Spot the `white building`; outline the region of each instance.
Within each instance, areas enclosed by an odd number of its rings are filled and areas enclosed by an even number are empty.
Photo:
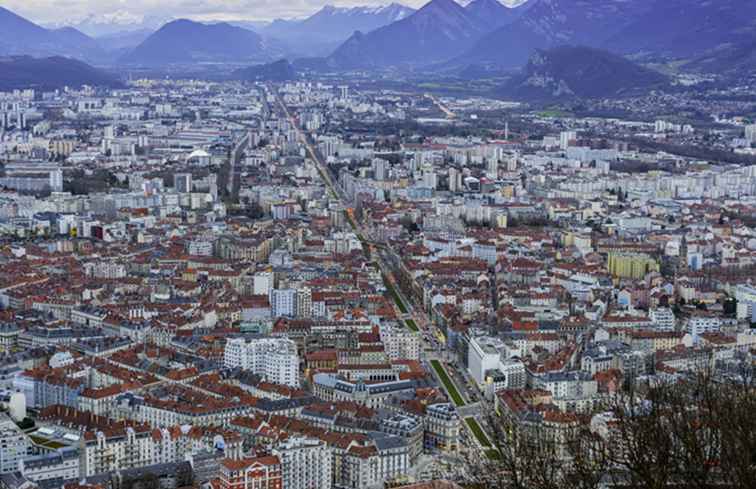
[[[26,457],[30,446],[28,438],[7,415],[3,414],[0,417],[0,473],[8,473],[18,470],[19,462]]]
[[[254,273],[253,284],[253,291],[254,295],[269,295],[271,290],[273,289],[274,281],[274,276],[272,271],[265,271],[261,272]]]
[[[52,480],[65,480],[78,479],[80,476],[80,457],[78,447],[64,447],[48,453],[28,457],[21,461],[19,468],[20,472],[28,479],[32,481],[37,482]]]
[[[654,329],[661,331],[674,331],[676,322],[674,314],[670,308],[657,308],[650,310],[649,315],[653,325]]]
[[[497,339],[486,336],[475,336],[470,338],[468,349],[468,371],[475,381],[482,387],[486,381],[486,373],[498,369],[500,364],[501,354],[505,347],[504,343]]]
[[[745,138],[749,143],[753,143],[756,142],[756,124],[750,124],[752,125],[747,125],[745,128]]]
[[[274,318],[285,316],[286,317],[294,317],[297,297],[297,291],[293,289],[272,289],[270,292],[270,297],[271,313]]]
[[[323,441],[317,439],[300,437],[292,437],[275,447],[271,452],[278,457],[282,465],[283,487],[290,489],[329,489],[333,488],[332,471],[332,451]]]
[[[756,288],[749,285],[740,285],[736,288],[736,292],[735,294],[737,302],[737,319],[742,320],[752,320],[754,313],[754,304],[756,304]]]
[[[721,329],[722,322],[720,318],[714,315],[702,312],[697,312],[688,318],[685,330],[695,338],[704,333],[710,333],[717,332]]]
[[[385,351],[391,361],[404,359],[413,360],[418,360],[420,355],[420,342],[419,335],[406,329],[399,328],[393,325],[381,325],[380,332],[381,341],[384,345]]]
[[[248,342],[243,338],[236,338],[227,340],[224,353],[224,365],[229,368],[239,368],[250,371],[265,378],[267,381],[299,388],[299,360],[295,343],[291,340],[275,338],[254,339]]]

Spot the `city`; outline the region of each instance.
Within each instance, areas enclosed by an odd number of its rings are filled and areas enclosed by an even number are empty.
[[[30,60],[0,32],[0,63],[13,67],[0,83],[0,488],[157,489],[557,488],[748,488],[756,485],[756,390],[752,384],[756,335],[756,70],[661,73],[619,57],[574,46],[532,54],[523,72],[484,73],[467,82],[438,71],[398,70],[408,59],[355,64],[354,52],[384,60],[368,45],[398,23],[445,8],[465,10],[452,0],[434,0],[418,10],[393,4],[387,25],[358,36],[338,22],[345,42],[325,61],[255,64],[239,79],[241,57],[216,64],[181,58],[159,66],[157,41],[143,41],[119,68],[85,56],[99,70],[92,82],[53,81],[72,67],[42,76],[18,67]],[[520,12],[504,25],[513,27],[551,0],[534,0],[515,6],[476,0],[486,7]],[[290,20],[286,49],[319,57],[320,44],[304,42]],[[571,56],[591,57],[594,79],[556,66]],[[612,71],[638,84],[613,86]],[[321,69],[349,53],[352,64]],[[334,39],[316,38],[331,50]]]

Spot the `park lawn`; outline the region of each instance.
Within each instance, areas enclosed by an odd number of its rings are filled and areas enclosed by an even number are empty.
[[[390,282],[387,277],[384,276],[384,282],[387,289],[397,305],[402,314],[407,314],[408,311],[399,297],[394,287]]]
[[[415,332],[417,332],[420,330],[419,329],[414,320],[410,319],[408,319],[405,321],[409,329]]]
[[[438,375],[447,390],[455,405],[458,407],[464,406],[465,402],[460,394],[449,377],[445,370],[438,360],[431,360],[430,362],[432,366]]]
[[[484,448],[491,448],[491,444],[480,426],[474,418],[468,416],[465,421],[473,433],[476,438],[479,442]]]

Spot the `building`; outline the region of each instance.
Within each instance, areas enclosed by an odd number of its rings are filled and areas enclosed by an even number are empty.
[[[567,150],[570,145],[577,141],[577,132],[573,131],[562,131],[560,134],[560,149]]]
[[[283,317],[294,317],[297,300],[297,291],[293,289],[272,289],[270,292],[270,297],[271,313],[274,318]]]
[[[19,462],[26,457],[30,446],[28,438],[6,414],[0,414],[0,473],[9,473],[18,470]]]
[[[393,397],[405,393],[414,391],[416,387],[416,382],[408,380],[397,380],[371,383],[367,384],[362,380],[352,382],[340,379],[336,375],[328,373],[318,373],[313,376],[313,391],[316,396],[331,402],[350,401],[375,409],[383,406]]]
[[[46,453],[24,458],[19,465],[20,472],[28,479],[35,482],[59,480],[60,481],[80,478],[80,457],[78,447],[71,446],[62,448]]]
[[[220,489],[283,489],[283,477],[282,466],[280,460],[277,456],[265,456],[261,457],[238,460],[230,459],[224,459],[220,465]]]
[[[0,178],[0,186],[4,186],[22,192],[41,192],[45,191],[56,192],[61,192],[63,189],[63,174],[62,170],[59,166],[42,163],[10,163],[5,166],[5,177]]]
[[[380,329],[380,337],[386,353],[390,360],[418,360],[420,353],[420,339],[418,334],[403,328],[399,328],[393,325],[382,325]]]
[[[192,173],[175,173],[174,176],[174,190],[178,193],[188,193],[192,192],[193,185],[192,180]]]
[[[649,317],[652,322],[654,329],[661,331],[674,331],[676,326],[676,322],[674,314],[670,308],[656,308],[649,311]]]
[[[749,285],[737,285],[735,296],[737,303],[736,317],[740,320],[748,320],[752,322],[756,313],[756,308],[754,308],[754,304],[756,304],[756,288]]]
[[[331,449],[322,441],[318,439],[301,437],[291,437],[276,446],[271,452],[280,460],[283,476],[283,487],[287,489],[331,489],[333,485],[332,468],[332,458]]]
[[[659,272],[659,265],[658,261],[648,255],[640,254],[618,253],[609,253],[607,267],[609,271],[614,277],[622,278],[643,279],[649,272]]]
[[[299,361],[296,345],[292,340],[267,338],[263,339],[255,339],[248,341],[243,338],[235,338],[227,340],[224,353],[224,363],[227,368],[240,368],[261,376],[270,382],[299,388]]]
[[[712,333],[717,332],[721,329],[722,321],[720,317],[705,311],[696,311],[687,319],[686,326],[686,332],[696,338],[705,333]]]
[[[424,419],[425,427],[424,448],[427,450],[438,450],[450,452],[455,452],[458,450],[460,441],[461,421],[454,407],[449,403],[430,404],[426,409],[426,415]]]
[[[756,124],[750,124],[745,127],[745,139],[751,144],[755,143],[756,141]]]

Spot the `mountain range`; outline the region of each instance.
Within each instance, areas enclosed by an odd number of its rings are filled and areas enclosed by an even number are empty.
[[[88,17],[64,28],[62,22],[46,29],[0,7],[0,55],[65,56],[93,63],[155,66],[189,63],[266,63],[286,56],[296,68],[336,70],[401,68],[463,73],[487,73],[524,67],[533,52],[567,45],[592,47],[631,57],[635,60],[661,62],[674,60],[684,69],[740,74],[754,71],[754,48],[756,44],[756,0],[531,0],[502,3],[497,0],[431,0],[417,10],[395,3],[381,7],[323,8],[304,20],[248,21],[205,23],[182,19],[171,21],[154,30],[156,21],[118,11],[99,17]]]
[[[367,33],[357,32],[336,50],[329,58],[329,65],[340,68],[353,69],[378,68],[396,65],[412,65],[439,62],[460,54],[470,47],[481,37],[495,25],[505,25],[518,15],[495,0],[476,0],[464,7],[452,0],[432,0],[416,12],[401,20]]]
[[[306,56],[326,55],[347,39],[356,31],[368,32],[403,19],[413,14],[416,10],[397,3],[392,3],[388,5],[377,7],[363,7],[341,8],[328,5],[324,7],[311,16],[301,20],[287,20],[279,19],[266,26],[256,28],[252,25],[246,24],[265,38],[279,41],[291,52]]]

